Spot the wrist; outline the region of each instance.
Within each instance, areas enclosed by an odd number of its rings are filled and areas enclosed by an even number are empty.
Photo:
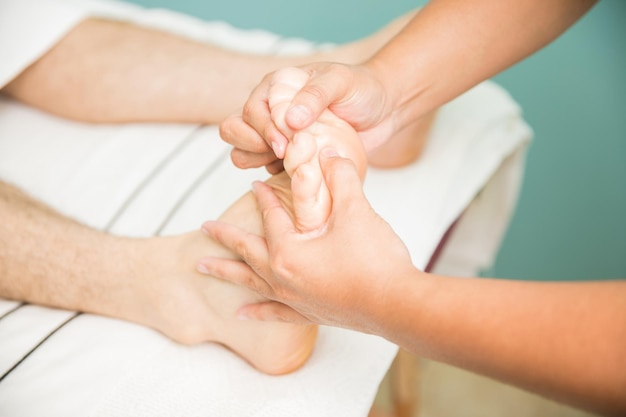
[[[379,297],[376,309],[372,309],[370,319],[375,328],[374,332],[390,341],[408,349],[415,345],[415,328],[419,327],[419,323],[424,314],[428,294],[432,292],[433,281],[432,276],[413,267],[394,276],[386,287],[384,293]]]
[[[371,78],[379,85],[381,90],[384,94],[384,110],[386,114],[392,114],[397,111],[403,100],[403,83],[398,82],[399,80],[397,68],[389,65],[389,61],[380,56],[380,53],[377,53],[362,65],[368,72]]]
[[[378,84],[383,92],[384,98],[384,118],[387,118],[391,127],[392,136],[402,131],[413,123],[433,110],[436,106],[429,102],[429,96],[428,77],[415,74],[422,74],[407,63],[408,70],[403,70],[404,63],[400,62],[394,64],[394,60],[388,58],[383,55],[378,54],[364,64],[371,76]]]

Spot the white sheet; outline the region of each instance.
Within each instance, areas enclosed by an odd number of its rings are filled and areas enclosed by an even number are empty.
[[[312,359],[300,370],[287,376],[271,377],[258,373],[235,355],[218,345],[179,346],[149,329],[116,320],[81,314],[49,339],[0,383],[0,415],[5,416],[259,416],[366,416],[378,386],[396,352],[395,346],[377,337],[339,329],[322,328]],[[227,156],[230,148],[219,140],[216,126],[156,125],[95,126],[60,120],[4,98],[0,100],[0,178],[15,184],[64,213],[97,228],[108,228],[115,233],[136,236],[177,233],[197,228],[203,220],[214,218],[248,188],[251,180],[266,177],[263,170],[240,171],[232,166]],[[471,265],[485,264],[493,255],[512,209],[522,170],[522,153],[531,134],[520,115],[518,106],[498,87],[486,82],[443,108],[438,115],[422,160],[408,167],[392,171],[370,170],[365,187],[370,201],[407,243],[416,265],[423,268],[447,227],[462,213],[485,184],[493,197],[474,205],[473,211],[488,219],[495,213],[493,233],[465,233],[475,247],[486,246]],[[74,313],[27,305],[0,319],[0,375],[17,363],[28,350]],[[211,25],[164,11],[142,12],[131,6],[135,18],[166,26],[208,40],[253,49],[258,38],[258,50],[287,50],[305,52],[312,47],[308,42],[287,41],[237,31],[222,24]],[[0,315],[15,306],[15,302],[0,300]],[[512,192],[498,192],[507,186]]]

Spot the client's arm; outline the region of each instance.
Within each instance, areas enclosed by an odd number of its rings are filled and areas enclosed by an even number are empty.
[[[216,123],[235,111],[242,105],[249,93],[265,74],[281,67],[328,60],[350,63],[360,62],[366,59],[401,29],[411,16],[405,15],[370,37],[328,51],[304,56],[267,56],[241,53],[156,30],[119,22],[94,19],[87,19],[78,25],[52,49],[5,87],[3,91],[28,104],[64,117],[93,122],[161,121],[204,123]]]

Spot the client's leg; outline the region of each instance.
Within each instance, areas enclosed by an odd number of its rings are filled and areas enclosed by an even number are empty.
[[[291,371],[302,365],[311,354],[317,330],[316,326],[300,326],[282,323],[250,322],[237,320],[235,314],[240,306],[263,299],[248,290],[217,279],[205,278],[197,294],[179,294],[176,299],[187,299],[200,296],[211,306],[211,311],[193,319],[198,327],[196,336],[192,327],[190,335],[183,335],[190,343],[207,337],[211,340],[222,343],[245,358],[254,366],[267,373],[283,373]],[[362,144],[351,126],[327,110],[311,127],[297,133],[288,147],[285,162],[286,171],[267,180],[274,189],[286,208],[290,211],[304,232],[317,232],[325,224],[330,208],[330,196],[323,180],[318,160],[319,151],[330,145],[340,154],[353,160],[362,176],[366,173],[366,157]],[[180,267],[187,268],[193,265],[195,260],[205,256],[234,257],[231,253],[196,233],[170,238],[178,241]],[[284,115],[284,107],[306,80],[306,74],[297,68],[279,71],[272,97],[273,117],[278,119]],[[220,217],[221,221],[232,223],[250,232],[262,234],[262,224],[253,195],[247,194],[234,204]],[[163,308],[158,312],[160,323],[167,315],[167,304],[163,302]]]
[[[169,259],[174,262],[166,268],[158,268],[155,272],[159,277],[155,284],[160,287],[161,302],[151,303],[156,307],[154,327],[185,343],[212,341],[223,344],[241,356],[262,372],[273,374],[281,374],[293,371],[303,365],[312,352],[317,333],[317,326],[302,326],[290,324],[239,320],[236,316],[237,310],[244,305],[263,300],[257,294],[228,282],[203,275],[193,269],[199,259],[207,256],[229,258],[236,258],[233,254],[198,231],[178,236],[162,238],[155,241],[151,258],[156,259]],[[262,223],[253,194],[247,193],[224,212],[218,220],[234,224],[254,234],[262,234]],[[268,180],[288,207],[290,206],[290,189],[288,176],[283,173]],[[191,309],[185,312],[186,322],[181,327],[180,308]],[[177,319],[170,322],[170,316]]]
[[[407,165],[419,158],[423,151],[427,141],[436,114],[436,110],[417,120],[395,135],[391,140],[379,147],[368,152],[368,164],[377,168],[395,168]]]
[[[0,218],[7,220],[0,223],[0,297],[48,306],[109,316],[151,327],[181,343],[221,342],[241,355],[262,371],[274,374],[288,372],[302,365],[309,356],[315,341],[317,327],[236,320],[235,313],[240,306],[260,298],[248,290],[217,279],[208,278],[195,270],[196,261],[204,256],[233,256],[199,231],[177,236],[140,239],[127,238],[101,232],[83,225],[56,212],[10,185],[0,181]],[[235,223],[254,233],[261,233],[261,221],[253,195],[249,193],[234,204],[221,216],[221,220]],[[282,190],[289,190],[288,177],[284,173]],[[272,179],[277,185],[281,178]]]
[[[352,159],[363,178],[366,170],[366,156],[359,138],[351,126],[327,110],[313,125],[296,133],[286,150],[285,172],[271,178],[267,181],[274,189],[284,205],[290,212],[303,232],[321,233],[330,211],[330,196],[323,180],[318,158],[320,151],[325,147],[333,147],[340,155]],[[311,354],[317,330],[315,326],[298,326],[284,323],[252,322],[239,321],[233,318],[238,307],[261,299],[246,289],[215,279],[210,279],[207,300],[215,309],[214,317],[207,317],[214,329],[213,340],[223,343],[245,358],[260,370],[270,373],[282,373],[291,371],[302,365]],[[426,139],[433,114],[417,121],[395,137],[388,143],[369,155],[380,167],[393,167],[409,163],[418,157]],[[305,83],[307,75],[299,69],[287,68],[276,73],[270,96],[270,104],[273,118],[278,127],[285,131],[284,114],[293,96]],[[261,218],[252,195],[248,193],[221,215],[220,220],[238,225],[251,233],[262,234]],[[191,259],[204,255],[234,257],[231,253],[210,241],[205,249],[195,233],[186,237],[188,243],[181,252],[181,257]]]

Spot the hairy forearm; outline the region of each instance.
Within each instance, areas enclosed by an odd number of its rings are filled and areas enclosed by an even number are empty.
[[[473,86],[507,68],[543,47],[561,34],[594,5],[597,0],[538,0],[513,2],[496,0],[433,0],[385,47],[369,61],[368,65],[374,70],[390,93],[391,104],[395,111],[396,124],[403,126],[452,99]]]
[[[474,279],[443,277],[418,273],[411,279],[398,279],[388,294],[387,304],[395,308],[379,313],[379,322],[395,323],[382,332],[393,341],[419,354],[481,373],[574,405],[609,414],[621,414],[626,410],[626,285],[625,281],[591,282],[533,282],[487,279]]]
[[[136,273],[137,267],[134,255],[136,247],[134,240],[115,237],[89,228],[59,214],[23,193],[16,188],[0,181],[0,279],[0,297],[67,309],[114,315],[118,307],[132,302],[132,280],[127,279]],[[120,285],[123,280],[127,281],[124,285]]]

